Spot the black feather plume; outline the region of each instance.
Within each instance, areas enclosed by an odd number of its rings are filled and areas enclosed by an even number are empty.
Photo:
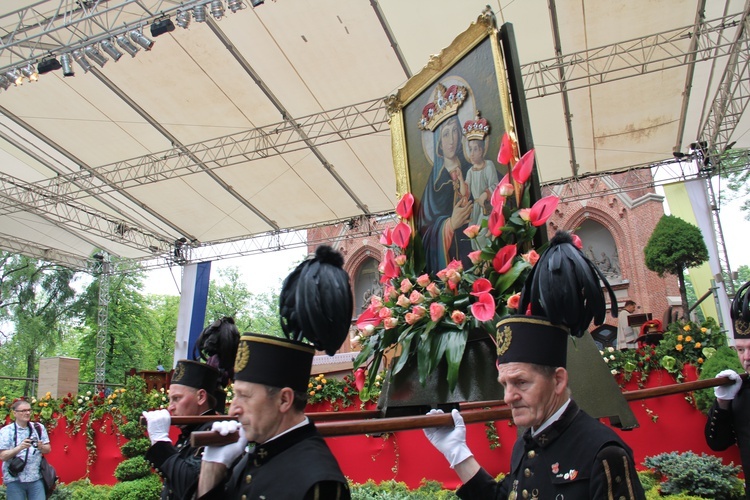
[[[567,326],[575,337],[581,337],[592,321],[598,326],[604,322],[607,307],[602,290],[602,282],[609,293],[613,316],[617,317],[617,300],[604,275],[573,243],[571,235],[564,231],[558,231],[528,276],[521,293],[519,310],[525,312],[530,308],[530,314],[545,317],[554,324]]]
[[[747,292],[750,287],[750,281],[740,287],[737,291],[733,300],[732,301],[730,309],[730,315],[733,323],[739,320],[750,324],[750,308],[749,310],[750,293]]]
[[[332,355],[340,348],[348,333],[352,318],[353,302],[348,274],[343,269],[343,256],[328,246],[321,246],[316,249],[315,257],[302,263],[285,279],[280,296],[280,312],[282,328],[287,337],[296,340],[307,339],[318,349]]]

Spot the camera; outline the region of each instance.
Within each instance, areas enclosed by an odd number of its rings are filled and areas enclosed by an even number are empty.
[[[36,448],[38,447],[38,438],[36,437],[32,437],[30,438],[32,446]]]

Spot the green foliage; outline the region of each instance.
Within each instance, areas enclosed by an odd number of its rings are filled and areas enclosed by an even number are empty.
[[[720,372],[726,369],[732,369],[739,373],[743,373],[744,371],[735,350],[727,346],[722,346],[703,364],[699,379],[706,379],[713,378]],[[703,413],[707,414],[715,399],[713,388],[708,388],[694,392],[694,398],[697,406]]]
[[[136,439],[143,438],[145,434],[145,430],[144,426],[140,425],[137,420],[133,420],[126,423],[120,426],[119,429],[120,433],[126,438],[131,440]]]
[[[115,469],[114,475],[120,482],[128,482],[148,476],[152,474],[150,465],[143,456],[137,456],[123,461]]]
[[[645,458],[644,465],[653,470],[657,478],[663,479],[659,486],[661,493],[669,495],[686,494],[693,495],[703,498],[721,499],[726,500],[744,498],[744,487],[742,482],[737,476],[741,468],[733,465],[724,466],[718,457],[703,454],[697,455],[691,452],[680,453],[672,452]]]
[[[644,250],[646,267],[662,276],[666,273],[677,275],[681,274],[684,269],[697,266],[708,260],[708,252],[700,230],[695,226],[675,216],[664,215],[657,224]]]
[[[159,476],[152,474],[150,476],[131,481],[117,483],[111,488],[108,500],[159,500],[162,486]]]
[[[351,500],[452,500],[458,498],[453,491],[443,489],[440,483],[435,481],[428,481],[423,479],[420,487],[414,490],[409,490],[405,483],[393,481],[384,481],[378,484],[371,480],[363,484],[351,484]]]
[[[208,324],[224,316],[231,316],[240,331],[247,331],[249,324],[248,314],[250,301],[253,296],[242,279],[238,268],[234,267],[218,270],[218,279],[210,280],[206,310],[206,319]]]
[[[56,493],[60,491],[67,491],[70,495],[70,500],[107,500],[109,497],[109,491],[111,490],[111,486],[107,485],[93,485],[88,478],[87,478],[67,484],[59,484]]]
[[[121,447],[121,451],[124,457],[128,458],[132,458],[138,456],[142,456],[146,453],[150,446],[150,439],[143,437],[141,438],[135,439],[127,442]]]

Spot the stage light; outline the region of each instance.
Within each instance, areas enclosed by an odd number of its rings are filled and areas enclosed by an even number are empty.
[[[74,76],[74,71],[70,53],[69,55],[67,52],[60,57],[60,61],[63,71],[64,77],[69,77]]]
[[[101,67],[105,65],[108,60],[95,46],[89,46],[84,49],[85,56]]]
[[[253,7],[256,7],[263,4],[264,2],[264,0],[251,0],[251,3]]]
[[[116,63],[122,56],[122,52],[118,50],[110,40],[105,40],[100,43],[101,47],[108,55],[112,57]]]
[[[45,58],[40,61],[37,66],[37,70],[38,74],[44,74],[56,70],[60,69],[62,67],[59,61],[55,57],[52,56]]]
[[[246,7],[242,0],[228,0],[227,3],[227,7],[232,13],[236,13],[236,12],[245,8]]]
[[[23,76],[19,70],[15,69],[11,69],[5,73],[6,78],[16,86],[19,86],[23,84]]]
[[[212,0],[210,6],[210,10],[212,15],[216,20],[220,20],[224,14],[224,8],[222,0]]]
[[[178,26],[184,29],[187,29],[190,23],[192,15],[191,10],[182,10],[177,13],[175,21]]]
[[[168,32],[174,31],[175,27],[171,19],[167,18],[163,18],[155,21],[151,24],[150,30],[153,37],[157,37]]]
[[[129,31],[129,33],[132,40],[136,43],[142,47],[147,51],[151,50],[154,44],[155,43],[140,32],[136,30]]]
[[[118,45],[126,52],[133,57],[135,57],[137,53],[140,49],[134,45],[127,37],[125,34],[120,34],[116,39]]]
[[[38,80],[38,73],[35,67],[29,62],[26,66],[21,69],[21,73],[32,82]]]
[[[193,14],[194,20],[199,23],[202,23],[206,21],[206,6],[204,5],[197,5],[194,7]]]
[[[84,55],[84,53],[80,50],[74,50],[72,54],[74,58],[77,63],[84,71],[86,74],[91,69],[91,65]]]
[[[4,90],[8,90],[9,86],[10,88],[11,83],[4,75],[0,75],[0,88],[1,86]]]

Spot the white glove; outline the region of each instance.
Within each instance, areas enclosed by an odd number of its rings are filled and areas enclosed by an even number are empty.
[[[718,377],[725,377],[731,379],[735,383],[714,387],[714,392],[717,399],[726,400],[733,400],[739,391],[742,385],[742,380],[739,374],[737,374],[734,370],[728,369],[722,371],[715,376]]]
[[[169,430],[171,423],[171,415],[167,409],[157,410],[158,411],[143,412],[142,414],[147,422],[147,430],[151,444],[162,441],[171,443],[171,439],[169,437]]]
[[[229,444],[222,446],[208,446],[204,448],[202,460],[208,462],[223,463],[228,469],[244,451],[248,443],[243,429],[240,423],[236,421],[219,421],[212,424],[212,431],[216,431],[223,436],[239,431],[239,440],[235,443]]]
[[[473,456],[466,443],[466,428],[463,419],[457,409],[453,409],[451,413],[455,427],[443,427],[425,428],[424,432],[427,438],[433,446],[445,456],[452,468],[467,459]],[[433,409],[427,415],[443,414],[443,410],[437,410]]]

